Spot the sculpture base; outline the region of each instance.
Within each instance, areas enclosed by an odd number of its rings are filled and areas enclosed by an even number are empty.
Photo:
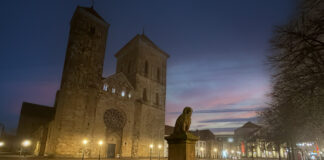
[[[198,139],[199,138],[195,136],[188,132],[189,133],[177,134],[173,134],[165,138],[167,140],[168,144],[168,160],[195,160],[195,144]]]

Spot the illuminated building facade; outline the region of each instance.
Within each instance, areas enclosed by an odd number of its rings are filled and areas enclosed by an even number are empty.
[[[98,157],[100,150],[102,157],[110,158],[121,157],[148,157],[151,143],[154,147],[152,153],[154,157],[158,157],[157,145],[163,143],[163,139],[165,116],[166,82],[166,68],[169,55],[160,49],[144,34],[137,35],[116,53],[117,62],[116,73],[107,77],[102,76],[109,25],[93,8],[77,7],[70,22],[70,31],[65,60],[60,88],[57,92],[55,103],[50,120],[40,124],[37,115],[31,117],[30,121],[21,120],[19,124],[20,129],[19,134],[22,138],[27,137],[31,139],[35,155],[41,155],[59,157]],[[23,111],[20,118],[26,117]],[[26,129],[32,125],[32,130]],[[99,147],[98,141],[102,142]],[[26,107],[27,110],[33,109]]]

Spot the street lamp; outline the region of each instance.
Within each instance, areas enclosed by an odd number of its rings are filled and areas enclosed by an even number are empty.
[[[201,153],[201,157],[204,158],[203,153],[204,148],[201,147],[200,149]]]
[[[160,151],[162,147],[162,145],[160,143],[158,146],[159,152],[159,156],[158,154],[159,158],[158,159],[160,160]]]
[[[0,141],[0,147],[2,147],[6,144],[4,142]]]
[[[0,148],[1,148],[6,144],[4,142],[0,141]]]
[[[150,144],[149,148],[150,146],[150,160],[152,159],[152,152],[154,145],[152,144]]]
[[[98,143],[99,147],[99,158],[98,159],[100,160],[100,156],[101,148],[103,144],[103,141],[101,139]]]
[[[20,153],[20,157],[23,151],[23,148],[26,148],[30,146],[31,145],[31,141],[29,140],[24,140],[21,145],[22,145]],[[25,154],[24,155],[25,157]]]
[[[83,145],[82,156],[82,160],[84,160],[84,156],[85,148],[88,142],[88,140],[84,139],[82,142],[84,146]]]
[[[217,158],[217,148],[214,148],[214,151],[216,156],[213,157],[216,158]]]

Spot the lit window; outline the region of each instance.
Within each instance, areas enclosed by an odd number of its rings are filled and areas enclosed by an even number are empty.
[[[129,93],[128,96],[128,98],[131,98],[131,93]]]
[[[122,91],[121,94],[122,97],[126,96],[125,95],[125,91]]]
[[[112,88],[112,93],[115,93],[116,92],[115,88]]]
[[[109,90],[108,89],[108,85],[106,84],[104,84],[103,89],[105,91]]]

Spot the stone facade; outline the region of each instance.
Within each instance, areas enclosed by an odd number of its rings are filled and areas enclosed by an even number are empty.
[[[70,32],[62,78],[61,86],[57,93],[54,107],[56,112],[54,119],[48,125],[47,139],[46,143],[38,148],[38,150],[45,150],[44,156],[67,157],[80,157],[84,154],[85,158],[98,157],[99,149],[102,157],[148,157],[150,153],[150,144],[157,146],[163,143],[165,115],[166,83],[166,65],[169,55],[164,52],[160,49],[145,35],[137,35],[130,41],[118,52],[115,55],[117,62],[116,74],[106,77],[102,77],[103,67],[107,36],[109,25],[93,8],[77,7],[70,24]],[[152,156],[158,156],[158,149],[153,149]],[[103,141],[103,145],[99,148],[98,141]],[[81,144],[83,140],[89,141],[86,145]]]

